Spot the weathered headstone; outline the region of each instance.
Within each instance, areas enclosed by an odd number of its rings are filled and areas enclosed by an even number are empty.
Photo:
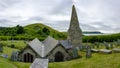
[[[109,49],[109,47],[108,43],[104,42],[105,48],[108,49]]]
[[[19,52],[12,52],[11,59],[13,61],[17,61],[18,60],[18,56]]]
[[[78,52],[77,48],[73,48],[73,58],[77,58],[78,56]]]
[[[8,56],[9,55],[5,54],[0,55],[4,58],[8,58]]]
[[[31,64],[30,68],[48,68],[48,59],[42,59],[36,58],[32,64]]]
[[[95,46],[91,46],[91,48],[95,48]]]
[[[83,46],[79,46],[79,49],[80,51],[83,50]]]
[[[111,43],[109,44],[111,49],[113,48],[113,44]]]
[[[99,48],[99,43],[97,42],[93,43],[95,44],[96,48]]]
[[[117,45],[120,46],[120,39],[117,40]]]
[[[118,48],[114,48],[113,51],[115,53],[120,53],[120,49]]]
[[[112,52],[112,50],[100,49],[102,50],[99,50],[100,53],[107,54],[111,54]]]
[[[96,49],[91,49],[91,52],[96,53],[98,53],[100,51]]]
[[[92,46],[87,45],[86,48],[86,58],[90,58],[92,56],[91,47]]]

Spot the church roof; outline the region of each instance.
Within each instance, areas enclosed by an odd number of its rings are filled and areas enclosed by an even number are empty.
[[[38,40],[40,39],[35,38],[35,39],[28,43],[31,48],[37,53],[41,56],[42,56],[42,46],[44,46],[44,44],[43,43]]]
[[[67,49],[73,48],[72,47],[72,46],[69,41],[70,40],[60,40],[59,42]]]
[[[54,48],[56,48],[54,47],[58,44],[58,40],[55,39],[50,36],[48,36],[43,42],[44,46],[45,45],[44,49],[45,47],[45,53],[44,51],[45,56]]]
[[[55,48],[56,45],[57,47],[58,42],[59,41],[49,36],[42,42],[38,40],[40,39],[35,38],[35,39],[28,43],[30,47],[34,50],[36,50],[34,51],[42,57],[44,57],[54,48]]]
[[[42,59],[36,58],[32,64],[31,64],[30,68],[48,68],[48,61],[50,60],[46,59]]]

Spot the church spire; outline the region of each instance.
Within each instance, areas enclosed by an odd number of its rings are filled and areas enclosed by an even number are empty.
[[[79,23],[76,10],[75,5],[72,6],[72,11],[70,25],[68,31],[68,39],[73,46],[74,47],[78,46],[82,44],[82,31],[79,26]]]

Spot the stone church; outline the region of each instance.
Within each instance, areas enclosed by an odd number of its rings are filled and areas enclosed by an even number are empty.
[[[50,36],[49,36],[43,41],[41,41],[36,38],[28,43],[27,42],[27,46],[24,49],[20,51],[19,56],[19,60],[23,62],[33,62],[35,58],[44,58],[42,59],[46,58],[49,59],[49,62],[57,62],[69,60],[74,58],[74,52],[73,52],[75,48],[81,45],[82,45],[82,32],[79,26],[79,23],[76,11],[74,4],[72,8],[72,13],[71,17],[70,26],[68,32],[68,36],[67,40],[57,40],[53,38]],[[77,55],[77,50],[76,53]]]

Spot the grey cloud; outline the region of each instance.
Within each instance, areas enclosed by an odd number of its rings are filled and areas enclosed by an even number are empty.
[[[70,13],[72,2],[72,0],[71,1],[69,0],[61,0],[61,2],[56,5],[50,13],[51,14],[57,14],[66,15],[69,11]]]

